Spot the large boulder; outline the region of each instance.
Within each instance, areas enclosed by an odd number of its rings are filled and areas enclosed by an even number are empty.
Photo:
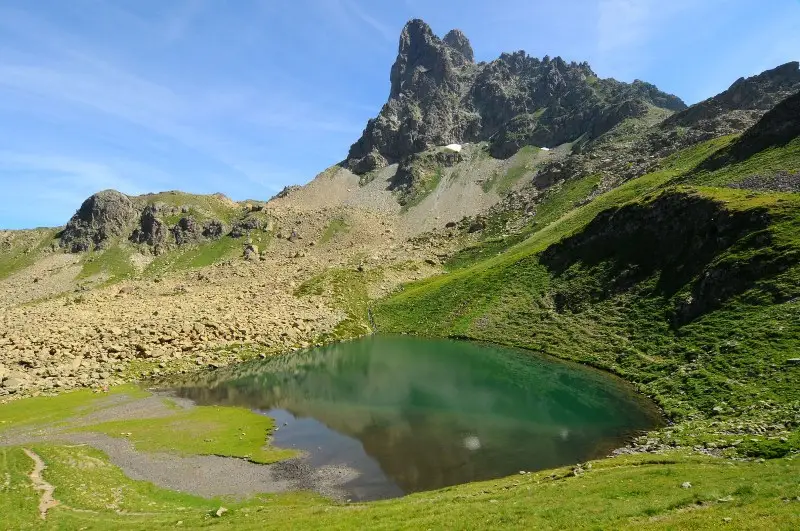
[[[153,248],[154,252],[158,254],[165,249],[168,244],[169,229],[166,223],[160,218],[160,205],[152,204],[146,206],[141,212],[139,220],[139,225],[133,232],[130,238],[133,243],[145,244]]]
[[[137,216],[137,210],[129,197],[115,190],[106,190],[90,196],[72,217],[60,235],[60,245],[73,253],[105,248],[110,240],[127,232]]]
[[[203,238],[203,229],[192,216],[186,216],[179,219],[179,220],[170,230],[175,240],[175,243],[180,246],[186,244],[195,243]]]

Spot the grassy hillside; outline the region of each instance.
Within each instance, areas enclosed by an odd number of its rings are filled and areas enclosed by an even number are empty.
[[[620,374],[654,398],[677,424],[650,436],[650,444],[710,447],[715,453],[775,457],[800,449],[800,366],[790,361],[800,350],[800,259],[800,195],[687,185],[708,182],[706,173],[696,169],[707,158],[736,139],[727,136],[698,145],[668,158],[660,171],[635,179],[544,226],[536,224],[530,237],[501,254],[447,274],[414,284],[376,305],[374,315],[379,328],[386,331],[478,339],[517,346],[599,367]],[[773,162],[768,171],[796,168],[799,156],[792,144],[755,155]],[[740,165],[757,164],[749,160],[716,171],[713,182],[731,182],[748,172]]]
[[[147,482],[130,479],[101,452],[85,445],[34,444],[0,448],[0,509],[5,529],[198,529],[462,529],[483,528],[536,529],[641,529],[718,528],[729,523],[732,528],[769,529],[795,529],[800,523],[800,486],[797,482],[800,461],[785,458],[762,461],[737,462],[676,451],[622,457],[414,494],[403,498],[371,503],[338,503],[307,493],[260,495],[249,498],[206,498],[165,489]],[[135,406],[138,400],[153,400],[148,394],[129,385],[111,390],[109,395],[82,390],[51,397],[31,398],[0,405],[0,436],[20,429],[67,428],[66,419],[85,421],[76,431],[98,431],[131,441],[139,450],[243,457],[258,462],[271,462],[287,453],[263,444],[274,427],[270,418],[237,408],[201,407],[185,410],[162,398],[171,415],[153,418],[86,424],[90,416],[122,406]],[[54,487],[57,505],[49,509],[43,522],[39,513],[40,495],[29,476],[34,463],[24,450],[33,451],[47,464],[41,478]]]
[[[676,454],[665,456],[632,456],[597,462],[577,473],[566,468],[465,485],[384,502],[336,504],[306,493],[262,495],[247,500],[202,498],[163,489],[146,482],[132,480],[106,461],[102,453],[85,446],[36,445],[31,448],[48,464],[43,477],[55,487],[56,498],[61,504],[48,511],[46,523],[39,518],[37,507],[39,494],[32,487],[27,475],[32,463],[20,447],[0,448],[0,473],[7,479],[0,486],[0,506],[6,527],[16,529],[177,529],[470,529],[474,528],[541,529],[796,529],[800,524],[796,462],[780,459],[763,463],[729,462],[711,458]],[[227,510],[218,517],[216,513],[222,506]]]
[[[0,280],[1,280],[30,265],[42,257],[57,243],[56,239],[57,229],[42,228],[38,229],[13,231],[0,231]]]

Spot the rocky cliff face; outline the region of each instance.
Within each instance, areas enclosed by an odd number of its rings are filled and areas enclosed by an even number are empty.
[[[247,235],[252,230],[260,229],[269,215],[262,212],[263,206],[250,206],[243,208],[223,196],[196,196],[174,192],[131,197],[114,190],[106,190],[93,195],[87,199],[58,236],[60,246],[73,253],[104,249],[124,240],[142,246],[142,250],[159,254],[172,248],[219,239],[228,233],[235,238]],[[235,221],[232,226],[227,220]]]
[[[60,237],[61,245],[73,252],[81,252],[90,250],[94,248],[102,249],[107,241],[123,233],[136,217],[136,209],[128,196],[114,190],[106,190],[97,193],[86,199],[78,210],[69,221]]]
[[[489,63],[475,63],[472,47],[464,34],[454,29],[440,40],[425,22],[413,19],[404,28],[401,34],[397,59],[391,69],[391,85],[389,99],[376,118],[370,120],[362,136],[351,148],[345,163],[355,173],[365,173],[438,145],[490,140],[493,156],[505,157],[527,144],[550,146],[585,137],[596,137],[627,118],[644,114],[651,105],[679,112],[687,107],[679,98],[662,92],[652,85],[639,81],[629,84],[597,77],[587,63],[568,63],[559,57],[538,59],[521,51],[503,55]]]
[[[713,136],[740,132],[754,124],[764,113],[792,94],[800,91],[800,64],[795,61],[777,67],[748,78],[739,78],[725,91],[673,115],[662,123],[662,129],[678,127],[691,128],[695,131],[703,131]]]
[[[743,160],[755,153],[772,146],[784,145],[800,135],[800,90],[798,92],[782,101],[762,117],[757,123],[747,130],[731,149],[732,155],[732,160]]]

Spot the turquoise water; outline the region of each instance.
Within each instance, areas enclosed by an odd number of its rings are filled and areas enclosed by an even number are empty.
[[[313,466],[340,464],[355,468],[361,475],[347,487],[353,499],[376,499],[575,463],[606,455],[635,435],[662,423],[657,410],[620,380],[594,370],[502,347],[461,341],[380,335],[230,367],[200,376],[175,388],[176,394],[206,404],[246,406],[274,417],[279,425],[272,444],[304,450]]]

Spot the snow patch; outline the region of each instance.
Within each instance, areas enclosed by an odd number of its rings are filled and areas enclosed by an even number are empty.
[[[461,152],[462,148],[462,145],[453,143],[454,144],[449,144],[444,147],[447,150],[455,152]]]

